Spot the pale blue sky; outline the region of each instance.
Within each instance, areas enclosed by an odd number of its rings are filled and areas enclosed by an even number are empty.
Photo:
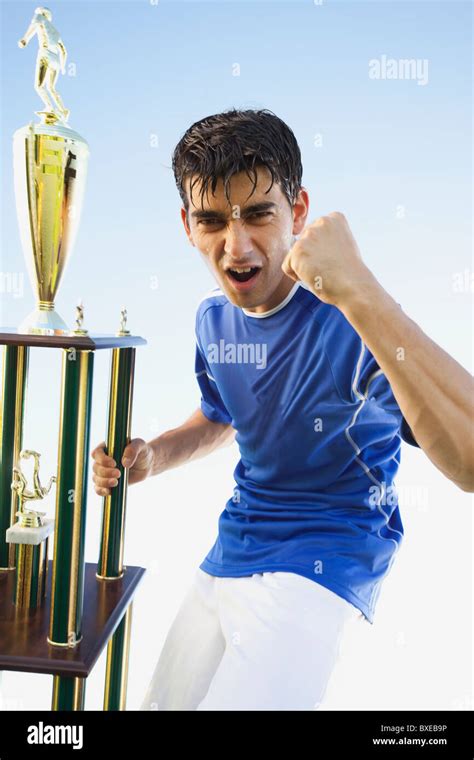
[[[65,41],[77,75],[60,77],[59,90],[71,111],[70,124],[89,141],[91,152],[89,176],[77,245],[58,297],[58,306],[83,296],[90,324],[99,329],[113,329],[119,304],[125,299],[133,325],[149,335],[161,332],[156,319],[173,309],[179,324],[188,325],[192,299],[206,287],[210,275],[184,236],[178,214],[180,204],[170,167],[172,150],[182,133],[193,121],[231,106],[268,107],[289,123],[296,135],[303,153],[303,180],[311,195],[310,219],[338,208],[346,213],[362,250],[377,274],[402,287],[400,298],[412,295],[413,282],[422,281],[426,287],[417,297],[429,300],[440,279],[469,264],[470,202],[470,7],[469,3],[398,2],[256,2],[63,2],[50,3],[54,20]],[[15,44],[28,25],[36,2],[2,2],[2,183],[4,271],[17,270],[22,264],[13,200],[11,168],[11,133],[30,119],[40,103],[33,89],[36,39],[23,51]],[[428,82],[424,87],[415,81],[371,80],[368,75],[368,60],[382,57],[428,59]],[[31,296],[27,285],[26,301],[9,298],[5,303],[9,323],[19,320]],[[322,134],[322,147],[314,147],[316,134]],[[396,216],[399,205],[405,207],[403,221]],[[240,76],[232,76],[234,63],[240,64]],[[150,147],[153,134],[158,137],[158,147]],[[409,270],[402,264],[406,253]]]

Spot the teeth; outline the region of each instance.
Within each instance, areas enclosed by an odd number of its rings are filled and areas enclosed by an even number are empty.
[[[231,272],[232,271],[240,273],[250,272],[253,267],[243,268],[237,268],[233,267],[235,268],[231,268]]]

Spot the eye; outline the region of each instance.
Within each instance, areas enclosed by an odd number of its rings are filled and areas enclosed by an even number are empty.
[[[207,219],[203,219],[198,221],[197,224],[206,226],[221,223],[221,220],[213,218],[209,218]]]
[[[261,212],[257,212],[248,216],[249,219],[254,218],[262,218],[274,215],[269,211],[263,211]]]
[[[210,226],[224,223],[223,220],[215,218],[206,218],[204,219],[198,220],[197,224],[199,225]],[[273,216],[273,213],[269,211],[262,211],[260,212],[256,212],[245,217],[245,219],[263,219],[264,217]]]

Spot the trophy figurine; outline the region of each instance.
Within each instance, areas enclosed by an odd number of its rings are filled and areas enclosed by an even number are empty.
[[[48,8],[38,7],[35,11],[33,18],[25,35],[18,43],[19,47],[25,47],[34,35],[38,34],[39,46],[36,68],[35,83],[35,88],[38,94],[43,101],[47,109],[44,113],[46,119],[53,118],[53,123],[57,119],[49,115],[52,113],[66,122],[69,112],[64,106],[59,95],[54,88],[60,70],[64,75],[67,52],[58,32],[52,23],[52,13]]]
[[[76,306],[76,329],[70,334],[77,335],[88,335],[88,330],[82,327],[84,319],[84,310],[83,306],[82,301]]]
[[[67,51],[58,32],[52,23],[51,11],[43,7],[38,7],[24,36],[17,44],[23,48],[36,33],[39,45],[36,67],[35,88],[46,109],[36,112],[41,121],[20,128],[15,132],[13,140],[15,196],[22,245],[31,282],[37,303],[35,310],[21,323],[17,332],[50,335],[69,335],[69,328],[54,308],[54,301],[78,231],[86,179],[89,150],[87,142],[66,124],[69,114],[55,88],[59,72],[65,73]]]
[[[17,608],[36,608],[42,605],[45,599],[48,573],[48,548],[49,538],[54,530],[54,519],[45,518],[46,513],[25,508],[25,502],[43,499],[49,492],[53,483],[57,480],[56,476],[52,476],[47,486],[43,487],[39,479],[40,453],[25,449],[18,454],[20,459],[34,459],[33,477],[33,488],[29,490],[27,480],[21,469],[19,460],[13,469],[13,481],[10,488],[17,494],[19,508],[15,515],[20,519],[6,531],[6,540],[15,547],[15,562],[17,569],[14,591],[12,601]]]
[[[27,489],[27,481],[19,466],[13,468],[14,479],[10,487],[17,492],[20,506],[16,514],[19,518],[20,527],[41,527],[44,523],[43,518],[46,513],[24,508],[24,502],[34,500],[42,500],[49,492],[53,483],[57,480],[56,476],[51,477],[47,487],[41,486],[39,475],[39,463],[40,453],[30,450],[22,450],[20,453],[20,459],[27,459],[33,457],[34,461],[33,480],[33,491]]]
[[[124,306],[121,310],[120,326],[118,331],[116,335],[121,336],[129,335],[130,331],[126,328],[127,318],[127,311],[125,307]]]

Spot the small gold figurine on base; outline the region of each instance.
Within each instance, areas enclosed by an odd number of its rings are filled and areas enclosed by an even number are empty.
[[[19,465],[13,468],[14,479],[11,485],[12,490],[16,490],[20,504],[19,510],[15,513],[19,517],[20,527],[38,527],[44,524],[43,518],[47,513],[24,508],[24,502],[34,500],[42,500],[49,492],[53,483],[57,480],[56,476],[51,477],[47,487],[43,487],[40,482],[39,475],[39,463],[40,453],[30,450],[22,450],[20,453],[20,459],[34,458],[33,485],[33,490],[28,490],[28,486],[27,481]]]
[[[125,307],[124,306],[121,310],[121,318],[119,331],[115,335],[120,336],[130,335],[130,330],[126,329],[127,315],[127,311]]]
[[[84,308],[81,300],[76,307],[76,329],[71,333],[74,335],[88,335],[88,330],[82,328],[84,317]]]

